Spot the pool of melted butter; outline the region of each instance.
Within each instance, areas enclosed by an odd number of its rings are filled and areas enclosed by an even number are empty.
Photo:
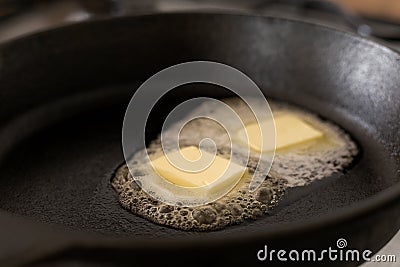
[[[132,175],[125,163],[116,171],[112,181],[112,185],[118,194],[119,200],[123,207],[133,213],[159,224],[183,230],[193,230],[200,231],[215,230],[247,220],[252,220],[268,215],[284,196],[286,189],[306,186],[317,180],[321,180],[341,171],[348,167],[358,153],[358,147],[348,134],[338,126],[331,122],[323,120],[316,115],[285,103],[268,100],[274,115],[281,113],[292,114],[309,124],[324,134],[322,138],[284,148],[276,151],[274,160],[269,175],[262,174],[264,181],[256,191],[250,193],[249,185],[258,163],[258,155],[256,151],[251,152],[247,165],[249,172],[229,193],[216,201],[205,205],[196,207],[174,206],[163,203],[153,198],[141,189],[134,177],[158,175],[145,163],[143,155],[144,151],[139,151],[130,161],[132,168]],[[221,126],[209,119],[197,119],[190,122],[183,128],[179,137],[181,147],[196,145],[207,136],[215,141],[219,157],[230,158],[229,136]],[[245,103],[238,98],[230,98],[222,100],[227,104],[237,113],[245,124],[255,121],[254,115]],[[156,157],[162,154],[160,136],[149,144],[147,151],[150,158]],[[218,112],[218,108],[212,107],[206,102],[195,109],[202,109],[210,113]],[[254,99],[251,104],[253,109],[257,107],[258,100]]]

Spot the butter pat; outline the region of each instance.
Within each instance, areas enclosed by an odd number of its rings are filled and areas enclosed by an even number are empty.
[[[274,117],[275,124],[276,138],[275,146],[277,150],[319,138],[323,136],[323,133],[314,128],[294,115],[288,114],[282,114]],[[249,143],[249,146],[253,149],[259,152],[273,151],[274,147],[272,140],[270,131],[266,131],[266,135],[261,137],[259,126],[263,129],[267,129],[267,127],[271,125],[271,121],[265,121],[263,122],[250,124],[245,126],[245,128],[238,131],[238,139],[245,144]],[[246,131],[248,136],[246,138]]]
[[[247,168],[233,162],[229,163],[230,161],[219,156],[215,156],[212,154],[203,150],[201,152],[196,146],[184,147],[179,151],[170,152],[167,157],[178,166],[182,169],[177,168],[169,162],[165,155],[159,157],[152,161],[153,169],[163,178],[176,185],[184,187],[196,187],[211,186],[213,191],[220,189],[225,186],[229,186],[236,182],[247,172]],[[181,158],[179,162],[175,162],[177,154],[181,152],[185,159]],[[201,168],[204,164],[204,159],[211,163],[205,168]],[[188,164],[187,160],[191,161]]]

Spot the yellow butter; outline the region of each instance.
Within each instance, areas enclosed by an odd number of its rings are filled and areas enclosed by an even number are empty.
[[[274,117],[275,124],[276,138],[275,146],[277,150],[322,137],[323,133],[314,128],[294,115],[288,114],[282,114]],[[265,129],[272,123],[264,121],[259,124],[257,123],[253,123],[245,126],[245,128],[238,131],[238,139],[245,144],[248,142],[251,148],[259,152],[271,151],[275,148],[270,134],[267,130],[266,133],[261,139],[261,135],[259,126]],[[248,136],[246,138],[246,131]]]
[[[194,161],[191,166],[187,163],[185,167],[186,160],[183,159],[179,162],[175,161],[179,151],[170,152],[167,157],[177,166],[184,167],[181,169],[177,168],[169,162],[165,155],[159,157],[152,161],[152,164],[156,172],[163,178],[176,185],[184,187],[200,187],[212,185],[212,189],[213,191],[236,182],[247,172],[247,168],[239,165],[233,162],[229,165],[229,160],[212,154],[202,150],[201,152],[196,146],[184,147],[180,150],[182,154],[187,160]],[[206,168],[201,169],[201,166],[205,166],[204,161],[212,163]]]

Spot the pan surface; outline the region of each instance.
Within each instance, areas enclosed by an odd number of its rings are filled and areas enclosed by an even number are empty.
[[[107,266],[148,262],[149,256],[155,264],[180,259],[193,260],[192,265],[239,263],[249,265],[257,263],[256,253],[266,245],[272,248],[311,248],[322,249],[335,245],[338,238],[345,238],[350,247],[378,251],[400,227],[400,139],[399,135],[400,87],[400,56],[386,47],[356,36],[317,25],[284,19],[241,15],[201,14],[164,14],[93,21],[60,28],[11,41],[0,46],[0,139],[2,143],[0,154],[0,207],[4,214],[21,215],[28,221],[57,225],[67,232],[73,230],[82,231],[79,241],[86,240],[85,245],[75,242],[46,260],[38,262],[36,266],[51,266],[70,259]],[[349,132],[359,145],[362,153],[346,172],[297,195],[296,199],[280,206],[272,215],[213,232],[186,232],[157,225],[127,212],[119,204],[110,182],[113,172],[123,161],[121,142],[122,121],[127,104],[138,86],[156,72],[175,64],[194,60],[210,60],[230,65],[242,71],[255,81],[267,96],[303,107],[335,122]],[[169,103],[193,96],[223,97],[227,93],[210,86],[192,85],[169,99]],[[326,263],[353,266],[355,262]],[[166,111],[160,110],[161,118]]]

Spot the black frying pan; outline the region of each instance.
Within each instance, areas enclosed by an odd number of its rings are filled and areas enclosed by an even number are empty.
[[[0,138],[1,142],[0,217],[2,266],[25,264],[36,266],[93,266],[132,266],[180,262],[196,265],[232,264],[246,266],[259,264],[255,254],[266,245],[272,249],[321,248],[335,247],[337,238],[346,238],[349,247],[377,252],[400,228],[400,139],[399,135],[400,87],[400,55],[386,47],[354,35],[307,23],[276,18],[240,15],[196,14],[164,14],[86,22],[41,33],[8,42],[0,46]],[[127,212],[118,204],[117,197],[110,185],[110,179],[114,171],[123,161],[121,146],[122,121],[126,106],[138,85],[156,72],[171,65],[192,60],[210,60],[228,64],[244,72],[256,82],[268,96],[301,106],[339,124],[351,134],[363,152],[349,170],[278,208],[272,215],[213,232],[185,232],[157,225]],[[203,85],[180,90],[168,103],[197,95],[221,97],[227,92]],[[356,262],[328,262],[325,264],[355,266]],[[156,132],[158,123],[155,119],[150,125],[149,132]],[[161,119],[164,113],[161,108],[159,112]]]

